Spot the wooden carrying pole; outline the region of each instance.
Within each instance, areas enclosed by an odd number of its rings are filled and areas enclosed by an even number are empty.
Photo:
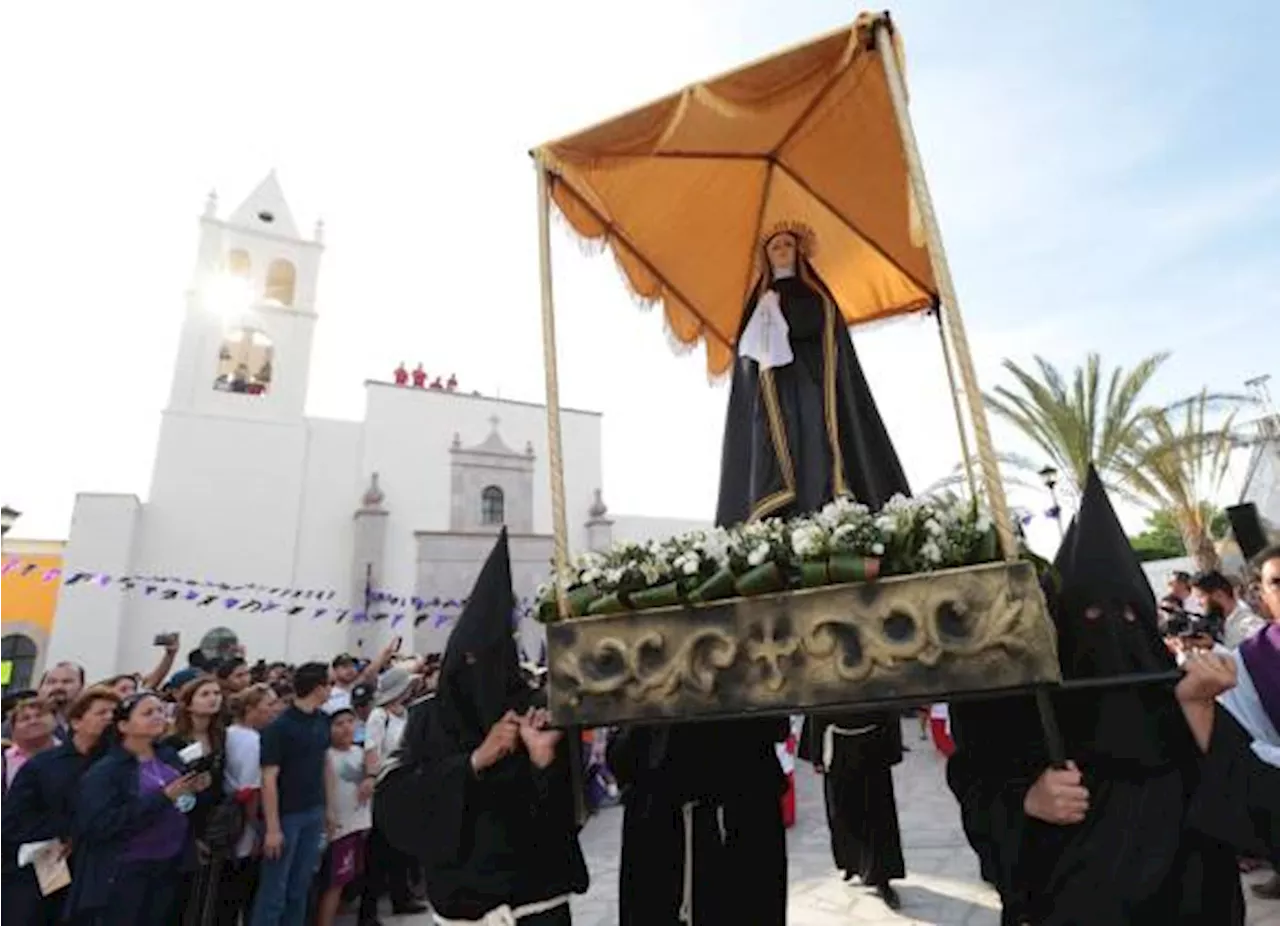
[[[569,615],[564,579],[568,567],[567,533],[559,399],[555,321],[550,244],[550,177],[540,163],[535,162],[537,171],[539,258],[549,464],[554,544],[555,585],[559,617],[565,620]]]
[[[899,68],[888,20],[883,18],[875,25],[875,42],[886,73],[888,87],[903,144],[911,187],[925,234],[930,260],[941,302],[939,312],[949,341],[954,351],[962,388],[971,419],[981,472],[1004,558],[1014,562],[1018,553],[1007,501],[998,470],[994,448],[953,283],[909,114],[905,84]]]

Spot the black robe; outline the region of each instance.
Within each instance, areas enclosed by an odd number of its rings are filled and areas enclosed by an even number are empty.
[[[780,799],[787,786],[774,749],[790,733],[787,719],[723,721],[630,728],[609,742],[609,763],[625,794],[618,919],[623,926],[674,926],[689,899],[692,924],[750,923],[765,926],[786,923],[787,849]],[[787,325],[795,362],[760,374],[756,361],[739,357],[734,369],[725,428],[717,524],[728,527],[755,518],[814,510],[845,493],[878,508],[894,493],[907,491],[906,481],[875,406],[835,302],[809,265],[801,260],[799,277],[773,281]],[[754,287],[743,314],[743,328],[766,286],[763,280]]]
[[[751,358],[738,357],[734,364],[724,437],[717,523],[731,525],[759,517],[813,512],[838,495],[848,495],[876,510],[896,493],[908,494],[907,481],[869,388],[841,314],[822,281],[805,261],[800,262],[798,276],[757,283],[744,311],[743,329],[766,287],[777,291],[795,361],[763,372]]]
[[[504,905],[513,908],[587,890],[588,876],[579,843],[567,741],[561,740],[554,762],[543,770],[534,766],[522,748],[477,775],[469,759],[494,724],[509,710],[521,713],[534,703],[534,694],[522,677],[511,624],[515,606],[505,528],[448,640],[436,695],[411,709],[395,767],[380,779],[374,797],[374,824],[391,845],[422,860],[428,897],[435,911],[448,919],[475,920]],[[542,916],[542,923],[568,923],[568,905]]]
[[[1205,781],[1199,753],[1168,685],[1110,687],[1054,693],[1052,699],[1068,757],[1077,764],[1090,797],[1086,818],[1078,825],[1052,825],[1027,816],[1022,807],[1027,791],[1050,764],[1033,696],[954,704],[950,713],[956,749],[948,764],[947,782],[960,803],[965,832],[980,860],[983,876],[1001,892],[1004,926],[1146,926],[1229,926],[1243,922],[1243,903],[1233,851],[1189,824],[1188,812]],[[1064,677],[1103,679],[1125,674],[1168,670],[1173,664],[1158,635],[1154,597],[1096,474],[1091,471],[1080,509],[1056,561],[1062,588],[1048,597],[1058,632],[1059,657]]]
[[[899,716],[892,712],[865,712],[840,715],[807,716],[796,753],[801,760],[824,766],[823,784],[833,857],[836,867],[848,876],[857,875],[865,885],[883,885],[906,876],[891,768],[903,760],[903,746]],[[839,728],[833,733],[831,762],[827,766],[823,753],[827,727]]]

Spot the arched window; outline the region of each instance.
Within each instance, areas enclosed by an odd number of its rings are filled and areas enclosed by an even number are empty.
[[[247,251],[240,249],[234,249],[229,252],[227,258],[227,273],[232,276],[248,280],[251,272],[251,260]]]
[[[229,656],[238,643],[238,638],[233,631],[225,627],[217,627],[208,631],[202,638],[199,645],[202,654],[209,659],[219,659]]]
[[[483,489],[481,495],[481,523],[485,525],[501,525],[505,521],[504,502],[504,494],[501,488],[492,485]]]
[[[273,343],[267,335],[259,330],[237,327],[227,332],[220,347],[214,389],[218,391],[260,395],[269,391],[273,375]]]
[[[284,259],[277,259],[270,264],[268,269],[264,294],[264,299],[274,301],[281,305],[288,306],[293,306],[295,293],[296,271],[292,263]]]
[[[13,690],[17,691],[29,688],[31,684],[34,666],[38,653],[38,647],[32,639],[24,634],[16,633],[3,636],[0,640],[0,660],[3,664],[4,691]]]

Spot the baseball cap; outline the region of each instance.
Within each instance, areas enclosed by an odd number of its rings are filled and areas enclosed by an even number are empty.
[[[337,668],[344,665],[356,665],[356,660],[350,653],[341,653],[334,657],[331,663],[331,668]]]
[[[374,696],[374,691],[371,685],[361,683],[352,687],[350,695],[350,699],[352,707],[364,707],[372,704]]]

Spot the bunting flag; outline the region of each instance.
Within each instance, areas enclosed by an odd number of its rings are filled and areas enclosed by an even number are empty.
[[[275,613],[289,617],[306,615],[313,620],[328,618],[335,622],[370,623],[388,620],[394,628],[411,619],[415,628],[430,620],[432,629],[442,628],[457,618],[467,600],[438,596],[404,595],[372,589],[366,580],[364,609],[339,608],[331,604],[318,606],[335,598],[337,591],[330,589],[306,589],[250,583],[235,584],[217,581],[154,575],[115,575],[94,571],[67,571],[17,557],[6,557],[0,567],[0,575],[30,576],[40,570],[39,580],[45,583],[61,579],[62,585],[117,589],[160,601],[185,603],[199,608],[218,607],[228,611],[257,614]],[[519,598],[512,616],[514,624],[534,613],[534,601],[528,598]]]

